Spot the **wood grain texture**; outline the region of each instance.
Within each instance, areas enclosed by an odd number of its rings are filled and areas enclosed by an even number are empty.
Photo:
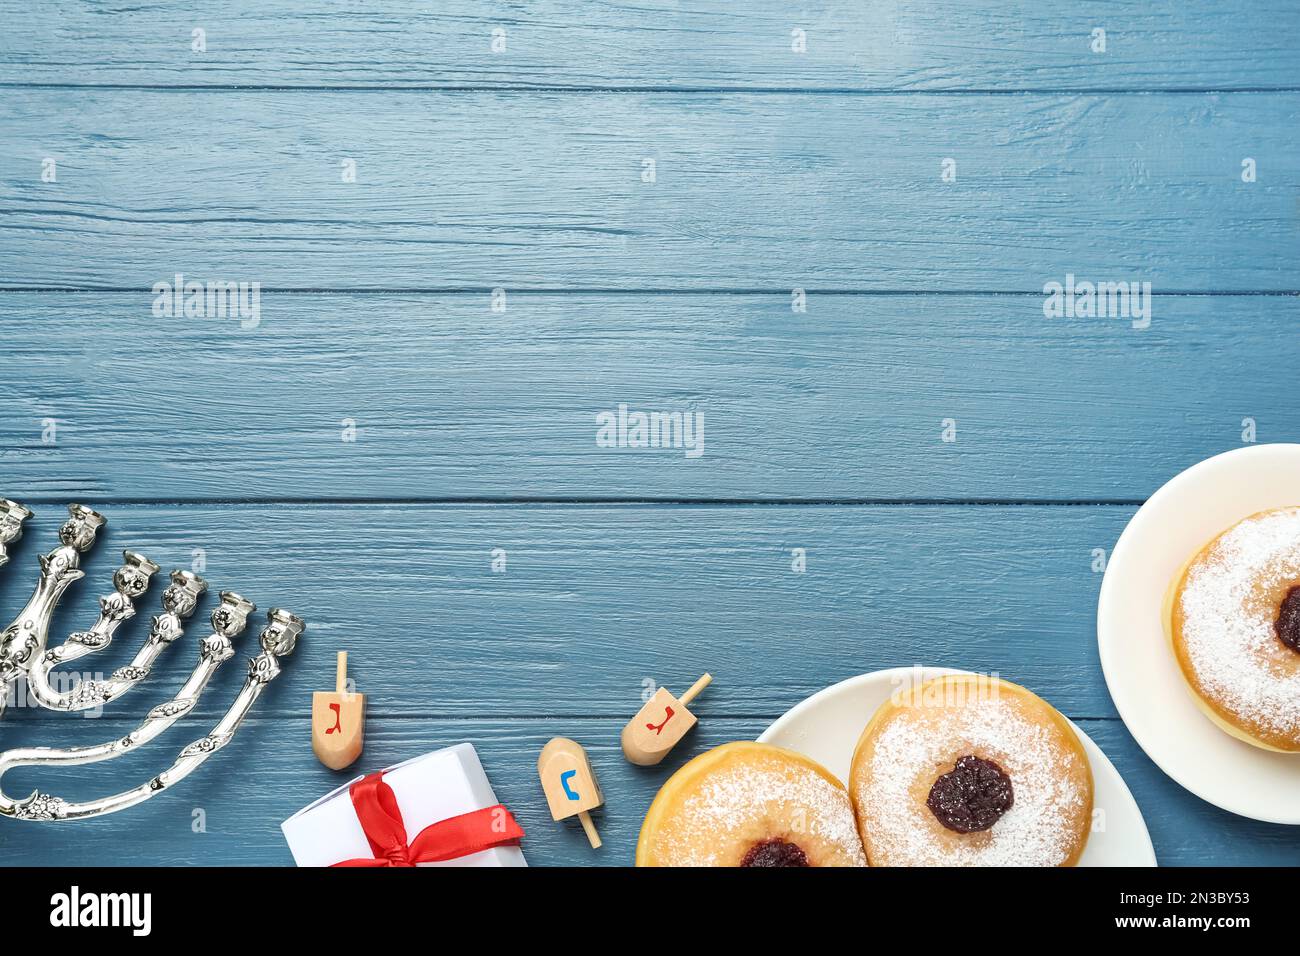
[[[1145,759],[1115,716],[1096,658],[1096,565],[1144,497],[1184,466],[1238,444],[1247,417],[1262,441],[1296,440],[1294,267],[1300,248],[1300,24],[1292,0],[1008,3],[819,0],[793,9],[777,0],[512,4],[248,0],[199,13],[181,1],[0,3],[0,392],[0,493],[42,505],[0,578],[0,608],[18,609],[69,499],[102,505],[112,524],[57,619],[62,632],[89,625],[123,546],[187,568],[200,548],[209,580],[305,615],[310,629],[242,735],[204,771],[144,809],[64,828],[0,824],[0,863],[187,864],[289,864],[278,822],[341,781],[310,754],[309,695],[331,684],[335,651],[345,647],[369,709],[364,771],[462,740],[476,743],[499,795],[520,815],[533,864],[628,863],[645,807],[670,771],[706,746],[755,736],[776,716],[828,683],[882,667],[928,662],[996,672],[1029,686],[1079,722],[1110,756],[1143,806],[1161,863],[1295,863],[1300,831],[1237,819],[1190,796]],[[214,594],[151,681],[95,720],[10,708],[0,745],[92,743],[123,732],[189,672]],[[707,668],[718,679],[693,709],[702,723],[660,768],[632,768],[619,756],[618,735],[648,684],[680,688]],[[548,820],[534,766],[543,741],[559,733],[587,745],[608,798],[596,854],[576,827]],[[45,777],[24,769],[4,783],[90,796],[139,782],[212,724],[243,676],[228,663],[198,712],[152,747],[108,766]],[[1156,294],[1150,329],[1114,319],[1044,319],[1042,285],[1069,275],[1092,281],[1150,281]],[[175,275],[262,283],[261,323],[153,317],[150,287]],[[624,403],[640,411],[702,411],[706,454],[598,448],[595,415]],[[111,649],[78,663],[93,674],[129,660],[157,603],[157,587]],[[794,287],[811,290],[807,314],[790,312]],[[1092,28],[1107,29],[1107,52],[1089,50]],[[508,290],[507,312],[489,310],[493,288]],[[791,572],[793,548],[807,548],[807,573]],[[807,53],[790,51],[793,28],[807,30]],[[945,418],[957,420],[957,443],[939,441]],[[207,52],[191,52],[192,28],[206,30]],[[341,182],[342,159],[357,161],[357,182]],[[506,29],[507,51],[491,52],[493,28]],[[943,159],[956,160],[957,182],[940,180]]]
[[[1255,88],[1298,85],[1296,55],[1300,32],[1293,4],[1280,0],[1234,5],[1197,0],[1118,4],[1096,0],[1016,0],[1000,3],[824,0],[792,7],[777,0],[719,0],[589,3],[559,0],[502,5],[454,0],[437,4],[436,16],[419,0],[333,3],[260,0],[197,10],[181,0],[153,0],[124,7],[59,1],[43,4],[39,17],[14,0],[0,2],[0,82],[171,85],[575,87],[898,90]],[[1099,26],[1108,32],[1105,53],[1093,53],[1091,32]],[[206,30],[207,52],[191,51],[191,30]],[[793,53],[791,30],[806,32],[806,53]],[[505,29],[505,50],[494,54],[492,30]]]
[[[653,289],[1003,291],[1040,293],[1047,280],[1150,281],[1155,291],[1294,291],[1300,224],[1296,206],[1300,161],[1290,132],[1300,121],[1300,93],[988,96],[892,95],[814,99],[801,95],[587,93],[570,94],[284,91],[21,90],[9,91],[0,149],[0,278],[6,287],[147,288],[179,271],[199,279],[255,280],[268,289]],[[57,183],[39,181],[46,156],[60,163]],[[1241,182],[1242,157],[1256,159],[1259,181]],[[341,182],[341,159],[356,159],[358,183]],[[958,182],[940,181],[943,158],[957,159]],[[644,159],[656,160],[655,183],[642,182]]]
[[[308,619],[309,630],[260,713],[307,719],[312,693],[333,683],[336,651],[349,650],[349,671],[367,700],[370,727],[392,716],[500,717],[633,716],[647,683],[677,687],[708,670],[715,678],[696,716],[776,716],[822,687],[862,672],[918,664],[997,672],[1038,692],[1071,717],[1115,716],[1099,667],[1093,615],[1102,575],[1092,571],[1094,548],[1109,550],[1135,508],[1093,506],[593,506],[253,505],[104,506],[111,525],[58,621],[64,633],[89,626],[123,548],[141,551],[167,569],[190,566],[192,549],[203,547],[211,590],[185,640],[168,650],[152,690],[136,692],[117,706],[134,714],[195,665],[197,640],[219,589],[234,589],[265,608],[282,606]],[[0,580],[0,605],[15,614],[35,580],[35,553],[48,549],[63,509],[41,507]],[[78,672],[109,671],[128,660],[149,626],[143,613],[124,626],[110,651],[78,661]],[[200,709],[208,717],[225,708],[227,693],[210,691]],[[793,548],[806,548],[807,571],[792,571]],[[490,570],[495,547],[506,551],[506,572]],[[17,709],[5,722],[46,716]],[[242,641],[252,647],[260,616]],[[156,592],[142,606],[157,608]]]
[[[509,498],[1142,500],[1178,470],[1241,442],[1243,417],[1254,418],[1260,442],[1300,439],[1289,342],[1300,319],[1300,297],[1155,297],[1149,329],[1118,319],[1046,319],[1039,296],[810,296],[807,313],[793,313],[787,295],[508,295],[506,313],[491,312],[489,295],[264,295],[259,327],[243,330],[231,319],[154,319],[149,292],[110,294],[0,294],[6,348],[0,351],[0,457],[4,494],[26,501],[289,498],[403,500]],[[689,460],[684,449],[603,448],[596,445],[597,415],[622,404],[645,411],[698,411],[705,421],[703,455]],[[940,440],[946,418],[957,420],[956,442]],[[56,443],[43,444],[46,419],[57,421]],[[343,442],[343,420],[356,421],[356,441]],[[59,330],[60,348],[48,348],[51,327]]]
[[[498,798],[509,806],[525,830],[524,851],[531,866],[631,865],[642,818],[659,786],[681,763],[708,748],[734,739],[753,739],[768,725],[768,719],[705,718],[661,766],[637,768],[624,761],[617,742],[622,719],[566,717],[519,720],[390,719],[371,724],[366,753],[355,772],[369,772],[432,749],[467,741],[475,744]],[[356,774],[326,771],[310,754],[307,718],[301,714],[294,725],[253,717],[235,742],[190,779],[141,808],[76,824],[45,826],[0,821],[0,857],[6,865],[45,865],[72,857],[102,865],[291,865],[292,860],[278,826],[283,819]],[[1300,853],[1300,829],[1242,820],[1201,801],[1164,776],[1138,749],[1118,720],[1089,720],[1080,724],[1116,766],[1142,809],[1161,865],[1293,865]],[[607,804],[593,814],[605,844],[601,850],[591,851],[576,821],[551,822],[536,775],[536,756],[547,739],[556,735],[571,735],[588,749]],[[24,768],[4,778],[6,788],[20,794],[38,787],[85,798],[142,780],[190,738],[183,723],[148,750],[105,765],[53,772]],[[64,721],[48,716],[44,727],[5,727],[6,741],[72,744],[92,741],[128,728],[119,720]],[[193,832],[198,820],[207,830]]]

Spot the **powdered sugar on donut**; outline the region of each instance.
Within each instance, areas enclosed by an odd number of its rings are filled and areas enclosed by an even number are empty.
[[[1280,642],[1274,629],[1276,606],[1262,598],[1300,579],[1300,508],[1287,508],[1247,518],[1223,534],[1189,569],[1180,594],[1181,634],[1186,656],[1198,684],[1209,697],[1239,717],[1271,733],[1300,737],[1300,669],[1288,665],[1295,653]]]
[[[1019,866],[1057,866],[1069,859],[1079,844],[1079,830],[1091,800],[1086,763],[1061,737],[1062,730],[1056,724],[1033,719],[1030,711],[1010,695],[1000,695],[948,707],[898,710],[875,739],[870,760],[858,766],[853,789],[873,865]],[[968,754],[995,761],[1011,779],[1015,804],[990,829],[979,833],[957,835],[941,829],[925,802],[925,792],[939,774],[951,770],[954,757]]]
[[[738,862],[722,855],[735,852],[735,840],[747,837],[751,828],[774,827],[789,834],[796,844],[802,834],[811,836],[836,848],[845,865],[867,865],[847,792],[808,767],[785,761],[730,761],[711,771],[695,791],[684,800],[673,826],[660,833],[655,852],[673,866],[734,866]]]

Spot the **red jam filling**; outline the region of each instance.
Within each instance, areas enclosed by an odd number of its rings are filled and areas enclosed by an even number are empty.
[[[804,851],[796,845],[777,838],[757,842],[746,854],[741,863],[740,867],[806,867],[810,865]]]
[[[1278,617],[1274,625],[1275,632],[1282,643],[1293,651],[1300,653],[1300,586],[1291,588],[1281,605]]]
[[[928,795],[927,805],[936,818],[945,828],[960,833],[980,832],[989,829],[1014,805],[1014,795],[1011,780],[996,763],[971,755],[960,757],[953,769],[937,778]]]

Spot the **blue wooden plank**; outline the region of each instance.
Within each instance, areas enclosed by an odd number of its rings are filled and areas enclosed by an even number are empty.
[[[168,565],[188,565],[200,547],[212,581],[306,614],[312,628],[242,738],[201,775],[145,810],[60,829],[0,824],[0,863],[288,863],[277,822],[340,780],[316,764],[307,745],[307,695],[331,683],[333,651],[346,647],[372,706],[365,770],[464,739],[477,743],[500,794],[524,819],[533,864],[629,862],[642,813],[671,768],[704,746],[755,735],[776,715],[825,684],[870,669],[924,661],[997,671],[1031,686],[1083,724],[1130,782],[1164,863],[1296,863],[1300,831],[1231,818],[1182,791],[1143,757],[1116,718],[1098,670],[1093,630],[1098,554],[1111,546],[1134,506],[870,505],[878,500],[1133,501],[1190,462],[1237,443],[1248,418],[1262,440],[1294,440],[1294,295],[1162,295],[1295,290],[1299,21],[1287,0],[1230,9],[1217,4],[905,3],[782,5],[529,2],[502,13],[456,0],[431,17],[411,0],[323,7],[270,1],[198,18],[177,0],[110,9],[57,1],[39,17],[1,0],[0,287],[93,287],[122,293],[0,293],[0,493],[46,502],[88,496],[115,522],[58,622],[63,631],[89,622],[120,546],[140,547]],[[631,768],[617,755],[617,733],[648,681],[676,684],[707,667],[717,674],[689,748],[655,771]],[[609,796],[602,856],[546,817],[535,782],[535,752],[557,732],[588,742]],[[705,414],[708,450],[701,459],[596,446],[593,415],[621,404]],[[149,286],[174,274],[260,282],[268,290],[258,326],[151,315]],[[1043,317],[1042,285],[1070,274],[1093,281],[1152,281],[1153,324]],[[241,675],[230,665],[195,718],[122,763],[48,779],[15,773],[10,788],[58,783],[83,796],[140,780],[224,707]],[[87,720],[13,709],[0,728],[0,744],[93,742],[131,726],[123,717]],[[59,517],[46,507],[0,579],[0,607],[17,608]],[[170,652],[155,680],[112,711],[137,715],[172,691],[194,659],[193,636]],[[659,497],[663,505],[437,505],[400,502]],[[466,290],[457,295],[274,295],[272,289]],[[139,619],[88,670],[123,664],[146,627]],[[831,505],[669,505],[683,499],[857,502]],[[792,287],[882,294],[812,296],[807,314],[789,310]],[[491,312],[489,289],[508,289],[508,311]],[[341,159],[357,159],[357,183],[341,182]],[[1106,53],[1088,49],[1094,26],[1108,32]],[[789,50],[794,27],[807,29],[808,52]],[[792,549],[808,549],[808,571],[792,573]],[[957,420],[957,443],[939,441],[944,418]],[[193,27],[207,30],[208,51],[190,50]],[[340,441],[343,418],[357,420],[358,441]]]
[[[959,96],[922,94],[812,99],[805,95],[559,94],[291,91],[106,91],[23,89],[9,91],[0,131],[0,278],[7,287],[149,288],[179,272],[196,279],[259,282],[266,288],[384,289],[814,289],[1032,292],[1072,275],[1095,282],[1148,281],[1154,291],[1294,291],[1300,226],[1295,207],[1300,163],[1290,132],[1300,120],[1300,93]],[[58,182],[40,181],[46,157],[58,163]],[[1257,181],[1242,182],[1244,159],[1256,161]],[[357,182],[345,182],[344,159],[356,160]],[[944,182],[944,159],[955,160],[957,180]]]
[[[1100,584],[1093,549],[1109,549],[1134,511],[1133,507],[791,506],[336,506],[250,505],[104,506],[111,525],[58,622],[64,633],[89,626],[122,548],[138,549],[167,568],[190,566],[193,549],[204,548],[205,574],[215,589],[233,588],[264,607],[286,606],[312,625],[262,713],[303,716],[312,692],[333,685],[335,651],[346,649],[373,716],[469,716],[632,715],[646,681],[672,685],[709,670],[717,678],[700,710],[713,715],[776,715],[828,684],[866,671],[913,664],[948,665],[1001,674],[1037,689],[1072,717],[1115,716],[1098,664],[1093,611]],[[0,578],[0,606],[15,614],[34,581],[35,552],[49,547],[61,509],[43,507]],[[133,714],[165,698],[195,663],[198,633],[215,593],[186,640],[169,650],[154,687],[119,704]],[[78,661],[80,672],[110,671],[128,660],[149,624],[141,613],[108,652]],[[218,713],[229,692],[205,697],[202,714]],[[492,572],[493,549],[504,551],[505,572]],[[794,571],[795,548],[805,549],[806,571]]]
[[[1254,419],[1257,441],[1300,440],[1290,338],[1300,319],[1300,297],[1156,296],[1147,329],[1119,319],[1045,319],[1040,296],[810,296],[805,313],[792,312],[789,295],[508,295],[506,313],[493,313],[490,295],[265,295],[258,327],[245,330],[230,318],[153,318],[149,292],[112,294],[0,294],[0,434],[5,494],[26,500],[115,499],[366,498],[917,499],[1141,500],[1181,468],[1241,442],[1244,418]],[[623,405],[642,411],[699,413],[704,425],[702,451],[599,446],[597,416]],[[945,418],[955,420],[955,442],[943,442]],[[345,419],[356,423],[355,441],[346,441]]]
[[[1242,6],[1197,0],[1118,5],[1104,0],[914,3],[897,0],[818,0],[793,7],[778,0],[700,0],[685,6],[675,0],[591,3],[541,0],[504,7],[467,0],[442,0],[434,12],[421,0],[334,3],[261,0],[199,10],[181,0],[155,0],[112,9],[66,0],[44,3],[39,17],[15,0],[0,2],[0,82],[181,85],[547,86],[552,87],[875,89],[1141,89],[1297,86],[1300,23],[1289,0],[1259,0]],[[195,28],[205,30],[203,52],[193,50]],[[1092,34],[1097,28],[1106,31],[1104,51]]]
[[[531,866],[630,865],[638,831],[653,794],[674,769],[695,753],[729,740],[755,738],[770,721],[766,718],[707,718],[660,767],[634,768],[623,759],[618,742],[620,718],[556,717],[521,720],[388,719],[369,722],[366,751],[355,772],[368,772],[435,748],[467,741],[475,744],[499,799],[510,807],[526,830],[525,853]],[[0,862],[11,865],[65,865],[70,858],[86,865],[291,865],[278,825],[284,818],[350,778],[350,772],[331,773],[316,762],[310,751],[305,711],[291,722],[254,718],[231,746],[180,786],[140,808],[84,823],[41,826],[0,820]],[[1229,815],[1185,792],[1150,763],[1117,720],[1081,721],[1081,726],[1114,762],[1143,810],[1159,861],[1164,865],[1295,865],[1300,858],[1300,828],[1258,823]],[[606,845],[593,852],[574,823],[550,821],[536,777],[536,756],[544,742],[555,734],[574,737],[588,749],[608,803],[594,815]],[[37,788],[85,798],[138,782],[170,759],[172,748],[190,740],[183,723],[148,750],[116,762],[57,774],[24,769],[5,776],[4,787],[18,795]],[[2,745],[90,743],[129,725],[110,718],[71,725],[50,717],[46,725],[5,726]]]

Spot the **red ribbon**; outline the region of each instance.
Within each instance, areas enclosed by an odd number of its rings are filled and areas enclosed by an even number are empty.
[[[507,809],[500,804],[439,821],[425,828],[409,844],[403,819],[394,793],[381,771],[367,776],[350,786],[349,795],[373,853],[373,858],[355,858],[334,863],[334,867],[412,867],[419,863],[451,860],[498,846],[517,845],[525,833]]]

